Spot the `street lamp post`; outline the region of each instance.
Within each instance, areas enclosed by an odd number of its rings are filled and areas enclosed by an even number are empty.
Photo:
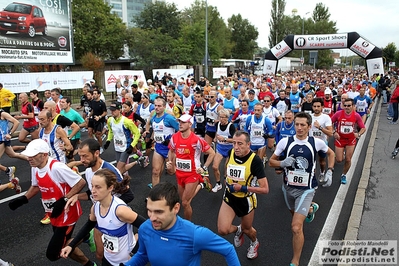
[[[205,24],[205,65],[205,77],[208,78],[208,9],[207,0],[205,2],[206,6],[205,4],[206,9],[205,16],[206,23]]]
[[[307,12],[302,18],[302,35],[304,35],[304,24],[305,16],[311,12]],[[301,65],[301,70],[303,70],[304,60],[304,53],[302,48],[301,53],[301,60],[303,60],[303,63]]]

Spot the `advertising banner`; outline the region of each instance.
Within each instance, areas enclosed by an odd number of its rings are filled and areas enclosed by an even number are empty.
[[[308,35],[294,35],[294,49],[299,49],[303,50],[312,49],[340,49],[347,48],[348,34],[344,33],[345,34],[330,34]]]
[[[57,87],[61,88],[62,90],[67,89],[81,89],[84,85],[84,84],[89,82],[89,80],[93,78],[93,71],[82,71],[80,72],[51,72],[29,73],[20,73],[4,74],[0,74],[0,83],[2,83],[4,88],[11,90],[14,93],[28,92],[31,90],[35,89],[39,91],[44,91],[50,89],[50,90]]]
[[[136,75],[138,76],[138,81],[143,80],[145,85],[147,88],[146,76],[145,78],[144,71],[142,70],[117,70],[113,71],[104,71],[105,85],[106,91],[109,92],[114,92],[116,83],[119,81],[123,83],[124,80],[129,80],[129,84],[133,84],[133,76]]]
[[[185,79],[189,76],[188,75],[194,74],[194,72],[193,68],[188,68],[190,69],[183,68],[185,69],[154,69],[152,70],[153,76],[150,78],[153,80],[158,71],[161,78],[163,77],[165,72],[168,74],[170,73],[173,78],[177,78],[178,79],[182,77]]]
[[[220,78],[222,76],[226,77],[228,73],[227,74],[227,69],[226,67],[222,67],[220,68],[213,68],[213,78],[216,79]]]
[[[277,59],[279,59],[283,57],[287,54],[292,51],[292,50],[284,40],[283,40],[275,46],[270,50]]]
[[[375,46],[361,37],[356,40],[356,42],[350,47],[350,51],[351,50],[364,58],[366,58],[371,52],[375,47]]]
[[[0,0],[0,63],[7,64],[74,64],[73,44],[71,16],[71,0],[23,0],[14,2],[11,0]]]

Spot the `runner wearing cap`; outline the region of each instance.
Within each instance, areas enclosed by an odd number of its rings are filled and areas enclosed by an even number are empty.
[[[324,92],[324,101],[323,105],[324,105],[322,112],[322,113],[327,115],[331,118],[333,116],[334,112],[334,107],[336,104],[335,98],[332,97],[332,93],[331,89],[327,88]]]
[[[194,122],[194,118],[191,115],[185,114],[179,118],[179,132],[172,135],[169,144],[168,160],[166,164],[167,170],[169,174],[176,174],[179,195],[181,199],[184,212],[184,218],[191,221],[192,211],[191,202],[193,198],[201,188],[206,188],[209,192],[212,187],[209,178],[205,176],[201,177],[208,169],[215,155],[214,151],[206,141],[190,130]],[[203,153],[207,155],[207,159],[201,167],[201,154]]]
[[[133,152],[137,153],[136,146],[140,137],[140,133],[137,127],[132,120],[122,115],[121,111],[122,107],[121,103],[117,102],[113,102],[109,107],[111,111],[112,115],[107,121],[107,124],[109,129],[106,143],[104,145],[104,149],[107,149],[109,147],[111,140],[113,140],[118,170],[123,174],[127,172],[134,164],[127,164],[129,157]],[[138,160],[139,164],[144,165],[145,159],[142,155]],[[140,153],[139,156],[143,154]]]
[[[25,150],[21,153],[28,157],[29,164],[32,168],[31,173],[31,185],[26,194],[11,201],[9,204],[10,210],[15,210],[23,205],[28,203],[30,199],[40,192],[44,209],[50,214],[50,219],[53,229],[53,235],[47,247],[46,256],[50,261],[55,261],[59,259],[61,250],[72,236],[75,225],[77,221],[82,214],[82,210],[79,201],[67,211],[64,210],[67,200],[82,190],[86,184],[83,178],[63,163],[49,157],[50,148],[44,140],[40,139],[35,139],[28,144]],[[79,248],[75,248],[71,257],[79,263],[83,265],[91,266],[96,265],[86,257]]]

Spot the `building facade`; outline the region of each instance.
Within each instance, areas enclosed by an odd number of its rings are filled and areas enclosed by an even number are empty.
[[[107,3],[112,7],[111,12],[117,14],[128,27],[133,27],[135,26],[133,22],[132,21],[133,17],[139,14],[144,8],[145,4],[154,2],[152,1],[154,0],[103,0]]]

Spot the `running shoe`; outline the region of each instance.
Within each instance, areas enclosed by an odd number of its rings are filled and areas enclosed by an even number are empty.
[[[290,263],[290,266],[298,266],[296,264],[292,263]]]
[[[347,182],[346,175],[342,174],[341,177],[341,184],[346,184]]]
[[[390,121],[389,124],[393,124],[394,125],[398,124],[397,120],[396,122],[392,121]]]
[[[209,171],[205,171],[204,169],[204,172],[202,174],[203,177],[209,177]]]
[[[102,134],[102,138],[101,136],[103,142],[106,140],[107,136],[106,134]]]
[[[237,228],[237,230],[234,237],[234,246],[238,248],[239,247],[244,243],[244,235],[241,228],[241,225],[238,225]]]
[[[40,222],[40,223],[45,225],[50,224],[50,217],[48,213],[45,214],[45,215]]]
[[[13,179],[16,171],[16,167],[14,166],[10,166],[12,167],[8,167],[8,171],[9,170],[7,174],[9,178],[10,181]]]
[[[218,183],[215,183],[217,184],[213,187],[212,192],[216,193],[217,192],[222,189],[222,185]]]
[[[6,265],[10,266],[14,266],[14,264],[10,262],[6,262]]]
[[[101,146],[100,148],[100,153],[101,155],[104,151],[104,150]]]
[[[212,189],[212,185],[210,180],[207,176],[203,176],[203,180],[204,187],[209,193]]]
[[[251,243],[248,249],[247,256],[248,259],[256,259],[258,256],[259,241],[257,240],[254,241],[256,242],[252,242],[251,240]]]
[[[146,159],[144,156],[141,156],[141,157],[137,159],[137,163],[143,168],[145,167]]]
[[[13,178],[12,178],[10,182],[14,185],[14,188],[12,188],[16,191],[16,195],[17,194],[21,193],[21,186],[19,184],[19,178],[15,177]]]
[[[152,182],[151,184],[150,182],[147,186],[151,189],[153,188]]]
[[[136,154],[135,154],[131,157],[135,160],[136,160],[140,158],[140,156]]]
[[[269,160],[270,159],[266,156],[264,157],[263,158],[263,163],[264,167],[267,167],[267,163]]]
[[[394,118],[389,116],[387,118],[388,120],[392,120]]]
[[[319,209],[319,205],[317,203],[313,203],[310,205],[314,208],[313,209],[312,213],[308,214],[305,220],[305,222],[309,223],[313,221],[315,216],[316,211]]]

